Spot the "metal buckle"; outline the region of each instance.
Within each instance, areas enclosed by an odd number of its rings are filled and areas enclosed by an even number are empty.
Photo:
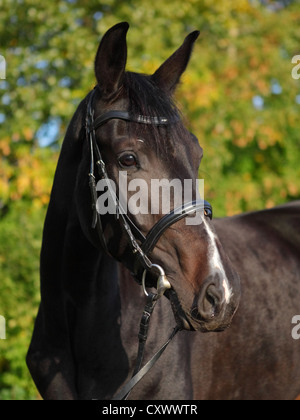
[[[106,173],[106,166],[103,160],[101,159],[97,161],[96,164],[98,168],[98,172],[101,179],[103,179],[105,177]]]
[[[161,298],[167,290],[171,288],[172,287],[169,281],[168,280],[166,275],[162,267],[156,264],[151,264],[150,269],[154,267],[158,269],[160,273],[160,274],[158,278],[156,289],[157,287],[157,299]],[[146,289],[145,283],[146,275],[148,270],[146,268],[143,273],[142,280],[142,284],[143,290],[146,296],[148,297],[149,295]]]

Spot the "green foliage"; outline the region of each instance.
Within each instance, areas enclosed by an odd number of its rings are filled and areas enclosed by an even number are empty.
[[[1,277],[0,310],[6,320],[6,340],[0,340],[0,400],[9,399],[25,399],[36,398],[38,394],[34,386],[25,366],[25,358],[32,332],[33,325],[39,300],[39,257],[44,211],[34,208],[31,203],[24,200],[15,204],[0,223],[0,267]]]
[[[94,85],[93,62],[99,39],[108,28],[118,22],[126,20],[132,25],[128,35],[128,69],[151,73],[175,50],[190,31],[200,29],[202,33],[176,96],[191,130],[197,135],[204,150],[204,157],[199,176],[205,178],[206,198],[212,201],[217,216],[231,215],[241,212],[267,207],[298,198],[300,194],[300,145],[298,131],[299,121],[300,83],[291,77],[293,55],[300,54],[300,3],[294,2],[277,12],[260,6],[260,1],[196,0],[161,0],[155,3],[144,0],[57,0],[43,3],[36,0],[2,0],[0,11],[0,53],[7,61],[6,80],[0,80],[0,312],[7,320],[7,340],[0,340],[0,399],[23,399],[36,398],[37,394],[26,369],[24,360],[30,338],[39,298],[39,253],[43,219],[48,201],[60,144],[69,121],[78,103]],[[46,139],[53,138],[49,148],[40,148],[42,128],[48,132]],[[51,134],[53,126],[59,130]],[[269,6],[279,2],[268,1]]]

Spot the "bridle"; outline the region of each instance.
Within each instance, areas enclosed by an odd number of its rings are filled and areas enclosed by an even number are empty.
[[[139,339],[139,350],[135,369],[131,381],[113,399],[124,399],[128,397],[130,391],[143,376],[151,369],[180,328],[176,327],[167,342],[145,366],[141,369],[144,350],[151,315],[158,300],[171,286],[162,267],[152,263],[149,257],[163,233],[174,224],[180,220],[196,212],[203,211],[205,216],[211,219],[213,214],[212,206],[206,200],[196,200],[185,204],[171,211],[165,215],[154,225],[146,236],[139,229],[122,208],[120,201],[111,185],[103,158],[96,140],[96,130],[108,121],[115,119],[148,125],[167,126],[178,121],[178,116],[171,120],[164,117],[152,117],[137,115],[131,115],[128,111],[111,110],[102,114],[95,119],[94,115],[93,102],[96,86],[89,97],[86,116],[86,135],[89,143],[90,153],[89,185],[91,193],[93,215],[92,226],[97,231],[102,249],[109,254],[108,248],[104,234],[102,220],[96,206],[98,201],[96,185],[95,166],[97,169],[99,180],[105,180],[110,197],[113,201],[116,209],[116,217],[126,233],[133,258],[133,274],[138,282],[143,285],[143,289],[147,297],[147,302],[143,314],[140,326]],[[155,268],[159,274],[157,284],[157,294],[147,293],[145,283],[146,274]]]
[[[174,123],[174,120],[158,117],[152,118],[144,116],[137,116],[131,115],[126,111],[112,110],[100,115],[94,120],[94,112],[92,105],[95,89],[94,89],[88,101],[86,120],[86,132],[89,143],[91,158],[90,163],[89,182],[92,200],[93,218],[92,227],[97,229],[101,245],[104,251],[109,252],[104,234],[101,217],[96,208],[97,196],[95,170],[95,163],[97,168],[99,179],[103,179],[107,181],[107,185],[109,192],[117,210],[116,215],[124,229],[127,235],[130,247],[134,256],[134,274],[137,275],[140,265],[147,270],[151,269],[152,264],[148,256],[152,252],[163,233],[171,226],[180,220],[196,212],[203,211],[206,217],[212,218],[212,207],[206,200],[195,200],[173,210],[169,213],[163,216],[152,228],[146,237],[124,211],[118,198],[113,190],[107,173],[106,166],[96,140],[96,130],[100,128],[105,123],[113,119],[119,119],[130,122],[134,122],[144,124],[154,124],[160,126],[165,126]]]

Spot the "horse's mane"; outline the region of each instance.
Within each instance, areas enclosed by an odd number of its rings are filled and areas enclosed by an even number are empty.
[[[168,119],[172,122],[166,126],[159,126],[154,123],[149,125],[145,124],[130,124],[131,135],[142,135],[143,133],[151,134],[151,147],[155,148],[157,152],[167,156],[170,150],[175,143],[181,139],[184,134],[186,135],[186,131],[181,121],[180,112],[174,102],[172,97],[166,93],[155,84],[150,76],[142,74],[130,72],[125,72],[124,86],[129,100],[129,112],[133,115],[141,115],[152,118],[163,117]]]

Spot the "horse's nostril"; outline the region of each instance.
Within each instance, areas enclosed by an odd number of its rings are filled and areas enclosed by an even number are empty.
[[[204,306],[205,305],[208,307],[208,311],[211,311],[211,317],[212,319],[215,315],[215,309],[217,304],[217,300],[216,298],[211,292],[207,291],[205,298]]]
[[[221,307],[222,298],[218,290],[215,285],[210,285],[200,297],[198,302],[198,306],[192,309],[191,314],[194,319],[207,321],[211,320],[220,313]]]
[[[203,305],[203,310],[204,308],[203,314],[205,318],[209,319],[214,317],[216,313],[216,309],[218,304],[218,299],[214,292],[215,292],[215,287],[213,286],[209,286],[206,291],[202,305]]]

